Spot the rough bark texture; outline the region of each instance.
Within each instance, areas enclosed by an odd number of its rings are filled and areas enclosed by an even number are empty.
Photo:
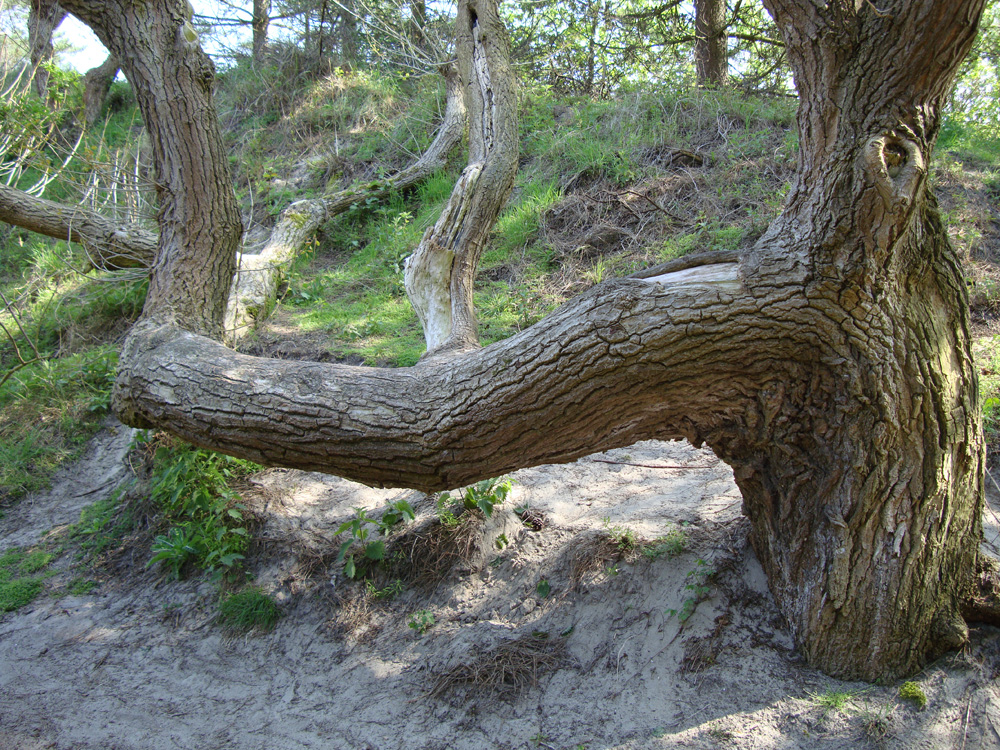
[[[92,125],[100,118],[109,90],[119,71],[120,67],[114,56],[109,56],[102,64],[88,71],[84,78],[84,98],[85,118],[87,125]]]
[[[726,23],[726,0],[695,0],[696,19],[695,24],[695,57],[697,78],[700,85],[704,85],[720,87],[725,85],[728,77],[728,57]]]
[[[52,40],[55,30],[66,16],[66,12],[55,0],[31,0],[28,21],[29,47],[30,58],[33,71],[33,84],[38,95],[43,99],[47,99],[49,74],[42,66],[51,60],[54,54]]]
[[[516,96],[513,73],[509,65],[509,44],[505,30],[499,19],[494,0],[466,0],[459,3],[456,21],[456,43],[459,75],[466,90],[469,110],[469,160],[438,222],[425,233],[415,253],[407,260],[405,272],[406,291],[424,329],[428,357],[479,346],[473,299],[473,284],[484,244],[514,184],[518,156]]]
[[[445,489],[532,464],[563,461],[644,438],[684,438],[709,445],[734,468],[752,526],[752,541],[795,639],[811,664],[839,677],[892,680],[964,638],[959,611],[981,538],[982,445],[963,273],[940,222],[925,173],[945,97],[975,31],[984,0],[818,3],[811,0],[768,0],[787,43],[801,97],[799,166],[784,212],[753,249],[733,263],[719,263],[602,284],[511,339],[452,358],[430,358],[414,369],[384,370],[301,362],[279,362],[239,355],[200,333],[218,334],[210,325],[190,325],[174,290],[185,290],[193,319],[211,321],[230,280],[199,272],[233,252],[208,224],[191,222],[187,233],[161,231],[156,270],[179,276],[154,298],[123,349],[114,406],[127,424],[162,427],[201,445],[275,464],[328,471],[373,484]],[[200,186],[201,173],[169,168],[186,145],[174,122],[197,122],[201,133],[213,131],[216,122],[199,108],[186,120],[141,90],[164,85],[131,73],[153,138],[167,203],[160,220],[169,225],[184,187]],[[74,5],[103,8],[90,21],[128,27],[128,7],[74,0]],[[167,53],[160,74],[175,79],[187,57]],[[142,61],[161,44],[135,38],[132,55]],[[104,32],[112,52],[129,49],[113,33]],[[227,170],[216,161],[211,184],[221,186]]]

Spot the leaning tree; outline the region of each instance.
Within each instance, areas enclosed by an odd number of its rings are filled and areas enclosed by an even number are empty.
[[[437,491],[529,465],[564,461],[648,437],[707,444],[733,468],[752,527],[751,541],[794,637],[810,663],[836,676],[878,679],[906,674],[967,636],[959,611],[975,563],[981,532],[983,453],[964,277],[927,184],[927,167],[955,72],[972,42],[985,0],[766,0],[786,43],[800,98],[798,170],[782,213],[754,246],[734,257],[698,256],[695,261],[601,284],[514,337],[483,349],[476,344],[470,296],[479,251],[510,186],[516,160],[514,88],[495,0],[460,0],[457,27],[460,76],[470,95],[470,161],[439,224],[427,233],[406,276],[428,335],[429,352],[416,367],[391,370],[256,358],[235,353],[218,342],[242,229],[211,97],[214,70],[186,24],[181,0],[59,0],[90,26],[119,61],[134,88],[154,147],[160,230],[146,307],[122,351],[113,403],[125,423],[168,430],[194,443],[266,463],[335,473],[366,483]]]

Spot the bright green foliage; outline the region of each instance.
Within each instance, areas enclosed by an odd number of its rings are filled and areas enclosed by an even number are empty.
[[[676,616],[683,625],[693,614],[700,602],[707,598],[711,590],[709,583],[716,572],[704,559],[697,559],[695,568],[686,574],[688,582],[685,586],[688,595],[683,602],[680,610],[671,609],[665,610],[668,617]]]
[[[635,549],[638,544],[638,538],[634,530],[626,526],[620,525],[612,525],[609,517],[603,517],[602,522],[606,531],[611,538],[618,550],[622,552],[629,552]]]
[[[182,444],[158,449],[155,454],[152,484],[152,498],[163,511],[169,527],[167,532],[156,537],[153,544],[153,557],[148,564],[161,563],[170,570],[174,578],[179,578],[183,567],[189,563],[218,575],[236,568],[242,559],[249,535],[244,523],[243,506],[238,495],[229,488],[229,481],[260,469],[251,462]]]
[[[925,708],[928,703],[928,698],[919,683],[912,681],[907,681],[902,684],[899,689],[899,696],[900,698],[911,702],[921,709]]]
[[[501,477],[481,481],[461,491],[458,497],[453,497],[450,492],[441,493],[437,500],[437,512],[439,520],[446,526],[453,527],[459,524],[459,515],[466,510],[478,510],[487,518],[491,517],[494,507],[503,503],[509,495],[513,487],[513,481],[508,477]]]
[[[14,611],[34,600],[43,590],[43,579],[35,574],[44,572],[55,556],[43,550],[33,550],[27,551],[15,548],[6,551],[0,557],[0,612]]]
[[[219,606],[219,621],[229,631],[235,633],[246,633],[253,630],[266,631],[273,630],[282,613],[276,602],[258,586],[251,586],[223,598]]]
[[[361,559],[371,563],[382,561],[385,556],[385,538],[398,524],[415,519],[415,515],[412,506],[405,500],[399,500],[387,505],[380,517],[369,516],[364,508],[355,508],[355,516],[337,528],[337,534],[349,533],[350,538],[342,543],[337,558],[338,563],[343,562],[345,574],[350,578],[355,578],[358,574],[358,567],[355,561],[354,553],[349,553],[352,547],[357,544],[361,547]],[[372,538],[372,531],[377,532],[381,538]]]

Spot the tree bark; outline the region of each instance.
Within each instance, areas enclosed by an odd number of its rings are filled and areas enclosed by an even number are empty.
[[[837,677],[887,680],[907,674],[964,637],[959,606],[969,586],[981,535],[983,452],[964,278],[926,183],[926,167],[939,127],[940,112],[960,61],[971,45],[984,0],[921,0],[817,4],[812,0],[767,0],[787,43],[801,98],[799,168],[782,215],[738,262],[703,265],[641,279],[615,280],[599,285],[514,338],[448,358],[430,357],[415,368],[384,370],[305,362],[278,362],[236,354],[211,339],[218,299],[224,297],[229,280],[199,269],[221,265],[233,250],[209,223],[191,222],[186,233],[161,231],[156,268],[168,277],[123,347],[114,406],[125,423],[164,428],[199,445],[273,464],[328,471],[369,483],[432,490],[449,488],[524,466],[567,460],[645,438],[682,438],[709,445],[734,468],[758,557],[797,643],[811,664]],[[140,96],[169,207],[160,216],[165,225],[202,180],[219,190],[227,175],[221,160],[204,173],[170,155],[185,148],[174,111],[146,93]],[[129,78],[154,91],[163,83],[130,72],[162,45],[104,30],[112,52],[132,51]],[[87,10],[92,25],[132,26],[126,7],[66,0]],[[198,106],[185,121],[210,136],[216,122]],[[160,75],[175,79],[186,57],[165,51]],[[479,0],[468,5],[470,22],[483,16]],[[165,0],[144,4],[160,12]]]
[[[695,51],[696,73],[699,85],[721,87],[725,85],[728,77],[728,57],[726,25],[726,0],[695,0],[696,19],[695,24]]]
[[[84,100],[85,120],[88,126],[94,124],[99,118],[103,110],[110,89],[119,71],[120,67],[114,56],[109,56],[102,64],[89,70],[84,77]]]
[[[262,61],[266,49],[268,34],[268,30],[270,19],[270,12],[271,0],[253,0],[252,23],[253,45],[253,60],[258,63]]]
[[[55,0],[31,0],[28,21],[29,45],[30,57],[33,73],[33,83],[37,94],[43,99],[47,99],[49,75],[43,66],[52,60],[54,53],[52,41],[54,33],[67,14]]]
[[[484,244],[513,187],[518,161],[517,107],[513,73],[509,65],[509,41],[496,9],[495,0],[467,0],[459,3],[455,24],[459,74],[467,94],[469,113],[469,160],[439,221],[425,233],[415,253],[406,261],[405,280],[407,293],[424,329],[428,357],[479,347],[473,297],[474,279]]]

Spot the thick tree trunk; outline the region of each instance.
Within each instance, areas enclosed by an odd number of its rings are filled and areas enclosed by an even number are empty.
[[[728,77],[728,57],[726,23],[726,0],[695,0],[696,19],[695,24],[695,56],[697,80],[700,85],[720,87],[725,85]]]
[[[645,438],[682,438],[709,445],[734,468],[752,526],[752,540],[779,605],[809,663],[837,676],[892,680],[964,638],[959,606],[970,580],[981,534],[982,444],[963,275],[926,185],[926,167],[954,72],[972,40],[984,0],[920,0],[818,4],[811,0],[768,0],[787,42],[801,97],[799,170],[783,214],[740,260],[603,283],[510,340],[448,358],[431,357],[415,368],[388,370],[260,359],[236,354],[210,338],[229,279],[202,273],[233,253],[227,239],[200,221],[160,235],[156,269],[167,277],[123,349],[114,406],[126,423],[165,428],[192,442],[272,464],[328,471],[373,484],[441,490],[528,465],[564,461]],[[139,100],[154,138],[168,226],[185,186],[208,206],[227,176],[223,160],[205,173],[170,153],[188,148],[175,122],[195,123],[212,137],[216,122],[197,106],[185,120],[144,93]],[[164,84],[131,73],[152,63],[146,50],[165,46],[104,31],[113,53],[134,49],[128,76],[155,91]],[[87,13],[93,26],[134,24],[120,4],[66,0]],[[175,78],[187,58],[167,51],[159,74]],[[469,21],[484,16],[478,0],[469,4]]]
[[[85,119],[87,125],[92,125],[97,121],[101,114],[110,89],[121,67],[113,55],[107,58],[102,64],[88,71],[84,78],[84,96]]]
[[[406,263],[405,280],[408,295],[424,329],[428,357],[478,347],[478,336],[473,299],[473,286],[484,243],[507,199],[515,179],[518,159],[516,94],[513,74],[509,66],[509,41],[496,10],[495,0],[467,0],[459,4],[455,25],[459,76],[467,94],[469,113],[469,160],[439,221],[425,233],[418,247]]]
[[[42,99],[47,99],[49,75],[43,66],[53,58],[54,50],[52,42],[53,34],[67,14],[55,0],[31,0],[28,20],[29,50],[35,90]]]

